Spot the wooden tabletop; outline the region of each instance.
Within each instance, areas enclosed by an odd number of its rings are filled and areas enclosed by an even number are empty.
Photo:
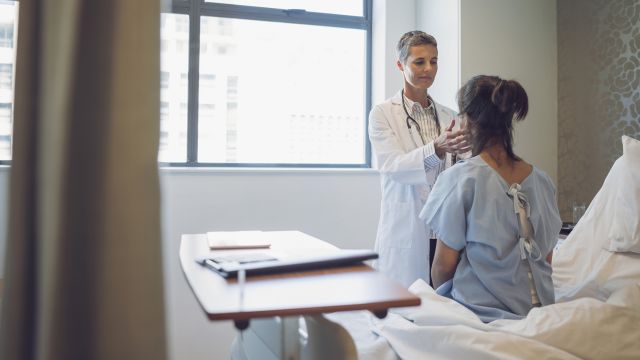
[[[197,299],[210,320],[231,320],[240,321],[263,317],[303,315],[352,310],[368,310],[383,316],[388,308],[420,305],[420,299],[398,284],[390,280],[366,265],[361,265],[328,269],[269,275],[248,276],[241,292],[237,279],[225,279],[213,271],[197,263],[196,259],[215,254],[243,251],[267,251],[279,254],[286,253],[287,255],[310,254],[329,251],[336,248],[328,243],[298,231],[268,232],[272,244],[270,250],[239,250],[209,251],[206,234],[182,235],[180,247],[180,259],[182,268],[187,280]]]

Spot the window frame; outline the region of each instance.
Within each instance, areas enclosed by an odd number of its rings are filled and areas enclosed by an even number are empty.
[[[173,0],[170,9],[162,12],[176,14],[189,15],[189,38],[187,92],[187,153],[185,162],[159,162],[159,166],[176,167],[203,167],[260,168],[371,168],[371,146],[368,136],[368,115],[371,108],[372,89],[371,85],[372,53],[372,0],[363,0],[363,16],[356,16],[319,13],[296,9],[280,9],[205,2],[201,0]],[[357,29],[365,30],[365,52],[365,105],[363,111],[364,143],[365,147],[364,162],[349,164],[315,163],[224,163],[201,162],[197,161],[198,143],[198,125],[200,54],[200,22],[202,16],[251,20]]]

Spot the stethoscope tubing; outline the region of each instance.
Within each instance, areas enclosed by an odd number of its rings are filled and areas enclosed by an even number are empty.
[[[405,100],[404,95],[404,89],[402,89],[401,92],[402,103],[403,109],[407,117],[406,120],[406,124],[411,134],[412,128],[410,121],[413,122],[414,126],[417,130],[420,137],[424,146],[425,140],[423,137],[420,125],[409,113],[407,109]],[[436,124],[438,132],[439,136],[441,132],[441,127],[440,125],[438,113],[434,102],[434,111]],[[433,100],[432,101],[433,104]]]

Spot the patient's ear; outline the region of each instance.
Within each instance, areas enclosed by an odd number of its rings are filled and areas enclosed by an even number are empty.
[[[403,65],[401,61],[399,60],[397,60],[396,64],[399,70],[403,72],[404,71],[403,69]]]

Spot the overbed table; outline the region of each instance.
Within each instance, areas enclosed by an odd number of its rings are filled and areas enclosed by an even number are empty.
[[[262,343],[276,342],[270,350],[275,358],[298,358],[303,346],[312,355],[315,347],[323,348],[327,344],[317,343],[300,345],[298,333],[299,316],[304,316],[308,331],[323,332],[332,336],[343,336],[344,329],[322,317],[321,313],[356,310],[369,310],[379,317],[385,317],[389,308],[420,305],[420,299],[401,286],[364,264],[353,266],[270,275],[248,276],[241,287],[236,279],[226,279],[195,261],[200,258],[229,252],[248,251],[270,252],[292,256],[331,251],[335,246],[299,231],[276,231],[268,233],[272,248],[265,250],[209,250],[206,234],[182,235],[180,247],[180,262],[187,280],[199,303],[210,320],[232,320],[240,331],[246,329],[251,324],[251,332],[246,332],[248,337],[257,336]],[[279,339],[263,339],[275,336],[273,329]],[[251,340],[244,336],[244,341]]]

